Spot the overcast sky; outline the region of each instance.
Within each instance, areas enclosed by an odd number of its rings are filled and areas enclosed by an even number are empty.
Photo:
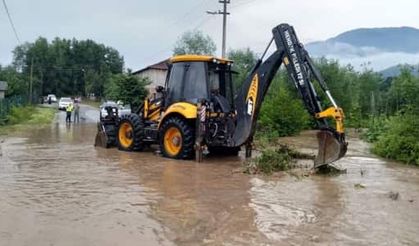
[[[125,57],[126,67],[135,70],[169,57],[175,41],[183,32],[196,28],[208,34],[216,41],[219,55],[221,46],[221,29],[222,19],[220,15],[213,16],[205,14],[205,10],[218,10],[221,6],[217,0],[169,0],[165,1],[123,0],[7,0],[9,10],[20,38],[22,42],[31,42],[41,35],[50,40],[55,37],[85,39],[89,38],[115,48]],[[419,28],[419,0],[258,0],[231,0],[229,7],[227,48],[241,48],[248,47],[261,53],[271,37],[271,30],[275,25],[285,22],[293,24],[301,41],[308,42],[327,39],[345,31],[361,27],[387,27],[410,26]],[[17,42],[9,23],[3,6],[0,6],[0,64],[9,64],[12,59],[12,51]]]

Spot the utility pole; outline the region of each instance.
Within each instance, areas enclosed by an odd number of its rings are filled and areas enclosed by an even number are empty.
[[[213,11],[207,11],[207,14],[211,14],[213,15],[218,14],[222,14],[223,16],[223,25],[222,42],[222,55],[221,55],[223,58],[226,57],[226,37],[227,19],[227,15],[231,14],[228,12],[227,11],[227,4],[230,4],[230,0],[218,0],[220,1],[218,2],[223,4],[223,10]]]

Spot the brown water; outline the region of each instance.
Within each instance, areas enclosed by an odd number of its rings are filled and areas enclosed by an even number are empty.
[[[0,165],[0,245],[200,245],[382,245],[419,245],[419,169],[381,160],[368,153],[368,145],[355,138],[351,139],[347,156],[336,164],[348,169],[347,174],[332,177],[315,175],[301,178],[286,174],[275,175],[271,177],[246,175],[239,172],[243,159],[239,157],[212,157],[199,164],[191,161],[176,161],[156,156],[152,150],[142,153],[130,153],[109,149],[93,148],[93,141],[96,128],[94,123],[97,112],[86,107],[82,108],[85,120],[79,125],[65,126],[62,113],[52,126],[17,137],[9,137],[1,144]],[[307,132],[298,137],[282,139],[310,153],[316,145],[313,132]],[[390,192],[399,193],[396,200],[391,199]],[[363,188],[355,188],[356,184],[362,184]]]

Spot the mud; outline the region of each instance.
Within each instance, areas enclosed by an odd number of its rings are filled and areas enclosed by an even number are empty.
[[[382,160],[369,154],[368,145],[356,138],[351,138],[347,156],[337,163],[348,170],[346,174],[335,176],[312,175],[300,179],[284,173],[272,176],[250,176],[239,172],[243,157],[216,157],[206,158],[204,163],[169,160],[155,155],[153,149],[142,153],[129,153],[111,149],[93,148],[93,142],[96,131],[95,121],[98,112],[88,107],[82,107],[83,121],[79,124],[65,125],[63,112],[59,114],[56,122],[50,127],[7,139],[1,144],[2,154],[0,158],[0,245],[238,245],[419,245],[419,213],[419,169]],[[313,153],[316,142],[314,132],[306,132],[297,137],[281,139],[285,143],[289,143],[308,153]],[[362,184],[364,188],[356,189],[355,184]],[[393,199],[389,194],[397,194],[397,199]]]

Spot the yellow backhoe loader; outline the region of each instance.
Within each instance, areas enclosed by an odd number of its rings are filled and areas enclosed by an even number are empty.
[[[146,99],[138,112],[118,117],[118,110],[108,108],[107,118],[102,118],[98,125],[97,144],[105,147],[116,145],[119,149],[127,151],[141,151],[145,147],[152,144],[158,144],[163,156],[176,159],[190,159],[194,157],[198,160],[202,159],[202,151],[206,148],[211,152],[221,152],[225,154],[237,154],[240,150],[241,146],[245,146],[246,158],[251,156],[252,144],[260,109],[272,81],[281,64],[284,65],[309,114],[316,120],[319,131],[317,136],[319,141],[318,154],[314,165],[318,167],[336,161],[345,155],[347,148],[343,124],[344,114],[341,108],[337,105],[320,73],[315,67],[307,52],[298,40],[293,27],[287,24],[281,24],[273,29],[273,36],[264,53],[253,68],[249,75],[235,95],[233,91],[232,72],[232,61],[227,59],[200,55],[182,55],[169,58],[169,69],[165,86],[156,89],[161,96],[153,99]],[[317,82],[327,97],[330,105],[324,110],[315,89],[313,82]],[[268,49],[275,42],[276,50],[268,57],[264,59]],[[335,127],[329,126],[328,119],[334,120]]]

